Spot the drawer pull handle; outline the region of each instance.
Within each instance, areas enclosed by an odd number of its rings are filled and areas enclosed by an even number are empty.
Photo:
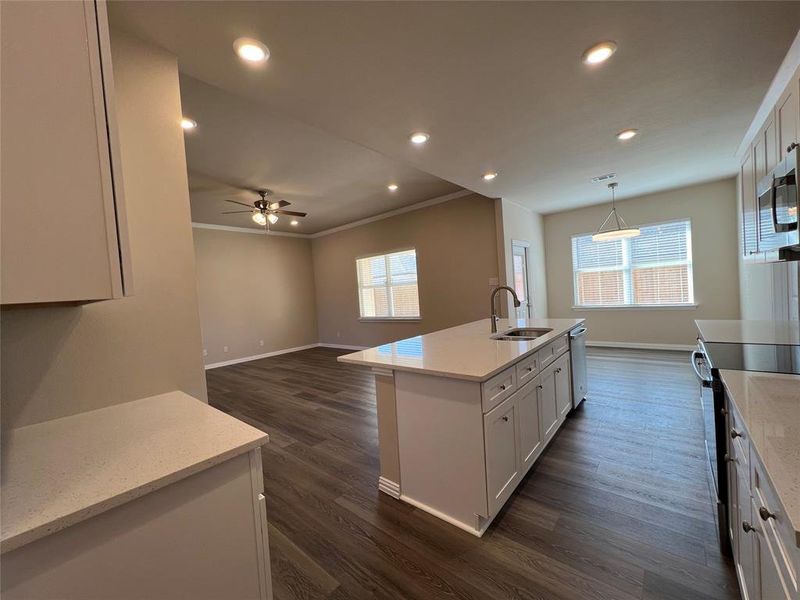
[[[562,368],[558,368],[555,371],[556,373],[560,373],[562,370]]]
[[[726,453],[724,456],[724,460],[727,462],[737,463],[738,462],[737,459],[736,459],[732,457],[728,454]]]
[[[543,389],[543,386],[542,385],[537,385],[537,389],[541,389],[539,390]]]
[[[499,386],[501,391],[505,391],[506,389],[506,385],[504,384],[502,384]]]
[[[742,434],[734,429],[731,429],[730,434],[731,439],[734,439],[738,437],[744,437],[743,434]]]
[[[727,416],[728,414],[728,410],[724,407],[720,409],[720,413],[724,416]]]
[[[754,527],[748,522],[743,520],[742,524],[742,528],[744,532],[748,533],[752,532],[757,531],[755,527]]]
[[[507,416],[503,416],[501,417],[504,422],[508,422],[509,421],[509,417]]]
[[[766,521],[771,518],[771,519],[775,519],[776,515],[775,514],[770,512],[767,508],[763,506],[759,508],[759,514],[760,518],[764,521]]]
[[[528,372],[531,372],[533,369],[532,365],[531,367],[530,365],[527,369]]]

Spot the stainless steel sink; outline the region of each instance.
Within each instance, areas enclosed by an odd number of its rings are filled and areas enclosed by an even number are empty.
[[[507,341],[520,341],[533,340],[554,330],[551,328],[513,328],[508,330],[491,336],[492,339]]]

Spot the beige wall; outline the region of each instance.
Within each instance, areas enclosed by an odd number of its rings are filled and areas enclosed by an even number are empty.
[[[694,309],[639,309],[573,310],[573,281],[571,259],[571,236],[595,231],[610,209],[608,204],[548,215],[544,217],[549,317],[586,317],[589,330],[589,341],[666,345],[693,345],[696,335],[694,319],[739,319],[739,293],[737,249],[736,183],[734,178],[633,198],[616,203],[620,212],[630,224],[646,224],[683,218],[691,218],[695,299],[698,306]]]
[[[194,228],[194,237],[201,322],[206,365],[317,343],[317,325],[310,239]]]
[[[489,279],[498,277],[497,241],[493,200],[474,194],[353,228],[312,240],[320,343],[372,346],[488,317]],[[421,320],[412,322],[360,322],[355,261],[358,256],[402,249],[414,247],[417,251]]]
[[[177,389],[206,400],[206,390],[203,369],[183,137],[178,125],[181,114],[176,60],[170,55],[117,32],[111,33],[118,116],[134,278],[136,296],[77,307],[22,308],[2,311],[2,424],[5,428],[38,422]]]
[[[498,244],[503,246],[498,251],[503,277],[501,283],[508,285],[513,281],[512,240],[528,242],[528,267],[529,291],[532,302],[532,318],[546,318],[548,314],[546,270],[544,240],[543,217],[527,208],[508,200],[498,199],[496,209],[499,214],[498,223]],[[507,311],[513,308],[509,296]]]

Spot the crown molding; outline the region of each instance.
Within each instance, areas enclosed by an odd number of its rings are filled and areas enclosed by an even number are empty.
[[[310,234],[305,234],[286,232],[271,231],[258,230],[254,228],[239,227],[193,222],[191,227],[199,229],[206,229],[217,230],[240,233],[246,233],[250,234],[276,236],[300,238],[310,238]]]
[[[402,214],[422,209],[452,200],[470,195],[482,195],[471,190],[463,189],[455,192],[382,213],[339,226],[311,234],[307,234],[271,231],[267,232],[253,228],[229,226],[192,222],[192,228],[217,230],[262,235],[269,235],[312,239],[322,237]]]
[[[376,215],[312,234],[308,237],[315,238],[322,237],[388,218],[409,212],[415,211],[469,195],[482,195],[471,190],[464,189],[455,192],[403,207]]]

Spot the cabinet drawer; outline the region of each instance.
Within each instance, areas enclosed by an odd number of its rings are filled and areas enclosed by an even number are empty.
[[[797,575],[792,556],[796,552],[795,535],[792,527],[774,490],[771,485],[759,460],[754,455],[751,459],[751,486],[754,505],[752,517],[756,525],[761,527],[763,533],[771,547],[782,579],[793,589],[793,593],[797,594]]]
[[[538,353],[539,356],[540,368],[543,368],[551,363],[562,354],[568,350],[569,346],[568,335],[563,335],[542,348]]]
[[[536,377],[540,370],[539,361],[539,357],[538,352],[530,355],[519,362],[516,366],[516,373],[518,386],[521,388],[524,384]]]
[[[484,414],[488,412],[498,405],[516,391],[517,387],[517,383],[516,368],[512,366],[489,379],[481,384],[482,404]]]

